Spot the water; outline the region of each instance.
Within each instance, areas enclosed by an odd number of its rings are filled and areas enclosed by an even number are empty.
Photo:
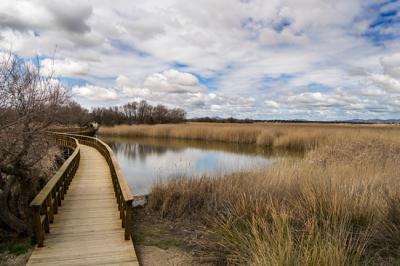
[[[123,173],[134,195],[142,195],[148,193],[152,184],[158,180],[164,180],[181,176],[196,177],[207,175],[224,175],[243,170],[265,167],[271,164],[276,158],[276,156],[258,147],[250,145],[238,145],[215,143],[211,143],[203,141],[167,140],[165,139],[145,138],[100,137],[111,147],[115,154],[121,167]]]

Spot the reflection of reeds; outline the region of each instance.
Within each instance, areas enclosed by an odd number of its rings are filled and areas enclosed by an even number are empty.
[[[122,154],[127,158],[134,159],[138,158],[141,160],[145,160],[147,156],[156,155],[160,155],[165,154],[168,150],[170,148],[161,146],[150,145],[139,143],[128,143],[122,142],[122,143],[110,141],[105,140],[110,146],[114,153],[118,154]],[[174,151],[179,151],[178,149],[174,149]]]
[[[237,144],[226,142],[222,142],[195,140],[168,138],[140,137],[102,136],[101,139],[110,145],[115,152],[122,152],[124,144],[133,146],[137,144],[147,146],[160,147],[160,151],[167,150],[171,150],[175,152],[180,152],[188,148],[207,150],[221,151],[229,153],[235,153],[255,155],[260,154],[267,157],[286,156],[295,156],[299,157],[304,153],[300,152],[290,152],[283,150],[274,150],[267,146],[255,145]],[[124,154],[131,158],[135,157],[128,154]]]
[[[209,241],[204,240],[205,251],[231,263],[251,265],[358,265],[362,264],[383,265],[396,265],[400,258],[398,250],[400,243],[400,140],[399,129],[395,127],[349,126],[308,126],[268,129],[275,130],[279,136],[265,133],[263,137],[255,138],[264,145],[271,145],[269,139],[273,139],[273,144],[290,148],[297,147],[308,150],[303,160],[282,161],[263,171],[242,172],[220,177],[204,177],[200,179],[183,178],[155,184],[151,192],[148,209],[173,219],[197,219],[204,220],[210,233]],[[258,130],[263,131],[262,126],[258,126]]]

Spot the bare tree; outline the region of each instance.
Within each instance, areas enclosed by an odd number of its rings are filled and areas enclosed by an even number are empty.
[[[86,126],[91,122],[92,118],[88,110],[84,108],[80,105],[77,103],[73,101],[69,101],[66,105],[59,106],[59,110],[57,112],[57,122],[65,126]]]
[[[95,108],[91,114],[91,118],[95,121],[101,124],[110,126],[120,124],[148,124],[171,123],[180,123],[186,121],[186,113],[183,109],[179,108],[170,109],[165,106],[160,104],[156,106],[152,106],[143,100],[139,102],[131,102],[126,104],[121,107]]]
[[[58,82],[49,77],[42,77],[39,67],[19,60],[11,54],[0,61],[0,223],[19,234],[28,231],[30,222],[29,202],[35,195],[39,180],[44,177],[43,159],[48,155],[48,149],[53,145],[44,134],[47,127],[53,123],[61,106],[67,102],[68,97]]]
[[[149,105],[146,101],[142,100],[138,105],[137,110],[137,119],[138,123],[145,123],[147,119],[146,118],[149,112]]]
[[[152,114],[154,121],[154,123],[164,123],[168,122],[168,116],[169,110],[163,105],[157,105],[157,106],[153,108],[153,114]]]

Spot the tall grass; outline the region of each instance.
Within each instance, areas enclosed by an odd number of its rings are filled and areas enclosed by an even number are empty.
[[[288,149],[301,151],[314,149],[318,144],[334,138],[339,135],[353,135],[359,132],[375,134],[392,134],[398,131],[396,126],[392,126],[350,125],[309,124],[293,124],[271,123],[237,124],[221,123],[188,123],[184,124],[143,125],[122,125],[111,127],[101,127],[99,131],[101,136],[146,137],[169,138],[177,139],[198,140],[222,142],[241,144],[251,144],[280,149]]]
[[[352,127],[318,126],[285,128],[281,126],[266,130],[263,126],[244,127],[234,134],[232,129],[225,129],[225,135],[231,141],[244,132],[252,132],[244,142],[262,145],[302,145],[308,150],[303,160],[293,161],[280,161],[265,170],[255,170],[218,177],[203,177],[198,179],[182,178],[155,184],[149,197],[148,209],[170,219],[201,220],[208,228],[210,242],[206,242],[206,252],[214,254],[216,259],[232,264],[251,265],[398,265],[400,261],[400,139],[399,130],[394,127]],[[202,134],[209,134],[214,139],[223,139],[217,129],[207,128]],[[173,126],[169,126],[169,132],[179,131]],[[159,130],[144,127],[143,130]]]

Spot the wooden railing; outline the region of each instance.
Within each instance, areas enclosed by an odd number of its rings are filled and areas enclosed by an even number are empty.
[[[73,152],[56,173],[47,183],[30,204],[33,211],[34,228],[36,240],[39,247],[43,246],[45,234],[50,232],[50,223],[52,223],[54,219],[54,215],[58,213],[58,207],[61,205],[65,195],[79,165],[80,157],[80,146],[78,141],[71,137],[64,135],[59,134],[55,135],[56,141],[59,145],[67,148],[74,151]]]
[[[51,132],[60,133],[76,134],[88,136],[94,136],[95,132],[97,131],[92,128],[88,127],[77,127],[73,128],[69,127],[70,128],[51,128],[47,131]]]
[[[103,156],[105,158],[110,169],[112,180],[114,190],[120,214],[120,218],[122,221],[122,227],[125,228],[125,239],[129,240],[131,235],[132,217],[132,208],[133,196],[127,184],[125,179],[122,174],[119,164],[113,152],[109,146],[98,138],[92,137],[73,134],[62,134],[63,135],[72,137],[77,139],[81,143],[93,147],[99,151]],[[61,135],[60,132],[56,135]]]
[[[78,168],[80,159],[80,143],[93,147],[99,151],[106,160],[110,170],[114,190],[122,223],[122,227],[125,228],[125,239],[129,240],[131,236],[132,216],[132,206],[133,196],[123,176],[117,160],[111,148],[105,143],[99,139],[92,137],[81,135],[65,133],[58,133],[54,132],[49,134],[54,137],[59,145],[74,151],[56,173],[47,183],[33,200],[30,205],[33,210],[34,226],[34,230],[38,246],[43,247],[45,233],[50,233],[50,223],[52,223],[55,215],[58,211],[58,206],[61,206],[62,202],[70,184]]]

